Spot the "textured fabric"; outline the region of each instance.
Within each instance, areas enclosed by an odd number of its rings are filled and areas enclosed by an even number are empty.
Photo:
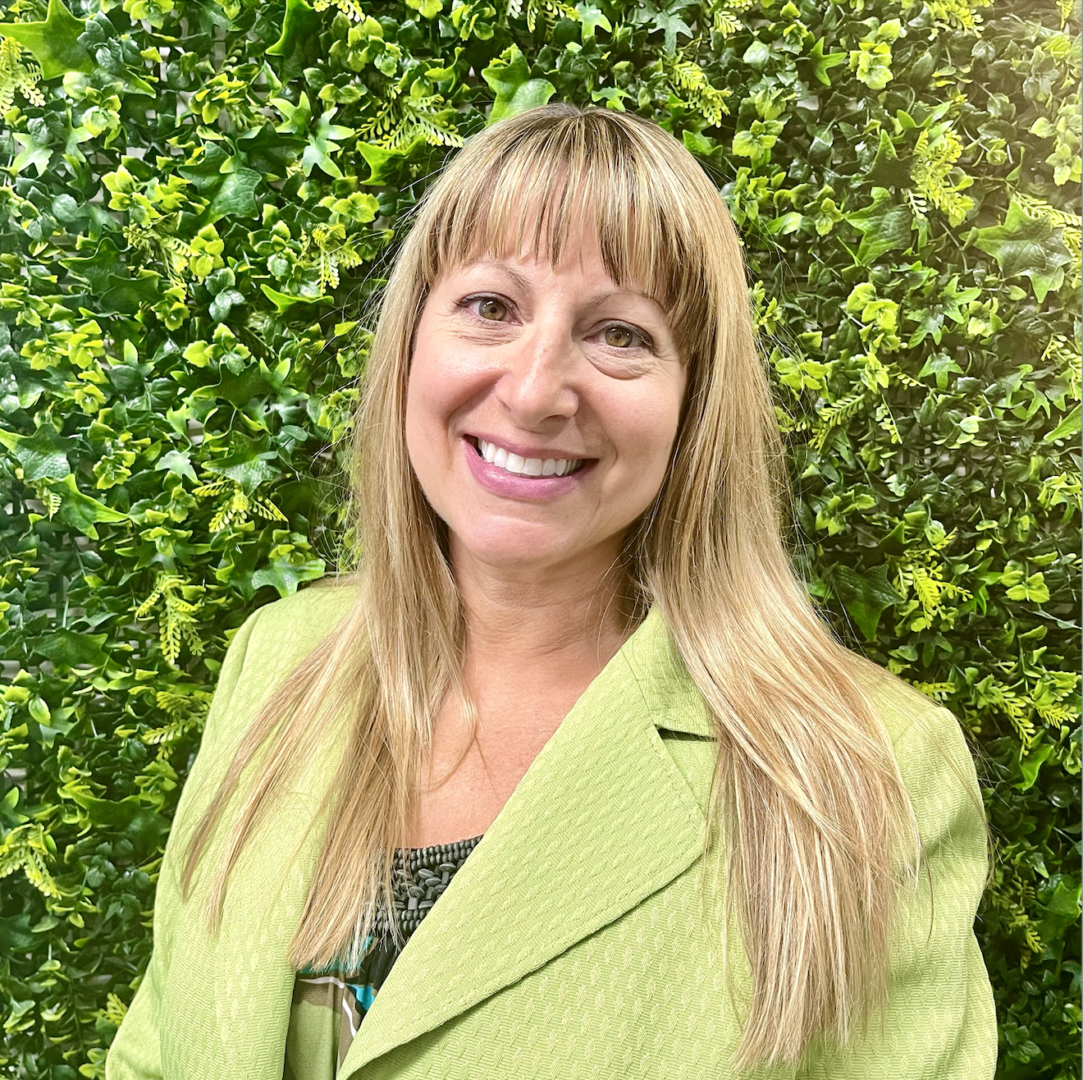
[[[340,1080],[487,1080],[491,1078],[730,1078],[751,982],[736,935],[728,942],[732,984],[723,981],[721,919],[724,891],[716,845],[705,865],[701,857],[715,748],[704,704],[677,654],[657,606],[579,698],[391,969],[339,1071]],[[107,1080],[164,1077],[173,1080],[281,1080],[295,974],[287,963],[287,947],[303,906],[326,823],[316,808],[343,746],[343,731],[332,729],[304,760],[299,775],[247,846],[230,881],[219,935],[208,933],[202,903],[229,830],[227,821],[217,829],[187,904],[178,897],[179,850],[236,752],[243,731],[275,681],[329,631],[357,594],[352,587],[312,588],[261,609],[238,631],[226,658],[197,761],[186,784],[160,872],[151,962],[106,1060]],[[868,675],[868,690],[891,737],[928,855],[927,872],[904,891],[891,957],[892,995],[881,1021],[845,1051],[819,1049],[800,1070],[765,1068],[741,1073],[741,1080],[987,1080],[995,1072],[996,1032],[991,990],[972,927],[987,870],[985,830],[975,772],[961,730],[952,715],[883,670]]]
[[[286,1043],[286,1060],[283,1080],[334,1080],[367,1012],[405,945],[479,842],[480,836],[445,844],[398,850],[393,854],[392,891],[392,913],[380,908],[373,931],[364,941],[362,957],[356,966],[345,959],[320,970],[306,968],[299,971],[295,983]],[[390,930],[392,921],[398,927],[398,941]]]

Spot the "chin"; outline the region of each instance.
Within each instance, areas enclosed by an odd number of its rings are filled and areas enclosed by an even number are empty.
[[[452,545],[453,552],[457,549],[461,555],[493,567],[512,568],[534,565],[546,565],[563,558],[563,547],[555,537],[548,538],[543,535],[543,531],[520,527],[456,533],[457,539]]]

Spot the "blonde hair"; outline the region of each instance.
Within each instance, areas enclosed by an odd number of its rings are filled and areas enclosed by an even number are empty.
[[[477,716],[460,671],[466,632],[461,600],[448,563],[446,526],[430,507],[410,467],[404,435],[407,377],[415,328],[428,292],[447,269],[477,255],[531,251],[557,262],[582,207],[596,228],[604,263],[616,283],[633,282],[665,307],[687,368],[688,385],[667,476],[652,505],[628,530],[621,555],[639,616],[656,603],[713,719],[717,748],[703,864],[717,824],[725,857],[727,920],[737,920],[753,983],[738,1062],[798,1064],[817,1035],[845,1039],[886,993],[886,957],[900,862],[919,846],[913,815],[886,732],[860,685],[860,660],[834,642],[796,578],[781,535],[786,477],[776,419],[754,331],[741,244],[720,194],[691,154],[658,126],[626,113],[553,104],[522,113],[474,135],[424,195],[385,289],[354,430],[353,522],[362,549],[356,601],[341,622],[275,690],[248,729],[238,754],[190,840],[182,881],[186,896],[200,855],[256,750],[266,745],[232,828],[208,898],[212,926],[220,916],[227,878],[258,818],[272,802],[302,750],[344,711],[350,717],[344,753],[323,805],[333,807],[317,868],[289,952],[293,966],[323,966],[358,949],[379,904],[390,902],[392,851],[404,842],[435,714],[448,692],[457,690],[469,723]]]

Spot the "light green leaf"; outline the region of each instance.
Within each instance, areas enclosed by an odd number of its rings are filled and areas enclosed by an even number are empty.
[[[512,45],[482,71],[483,78],[496,95],[488,120],[490,124],[511,116],[530,108],[547,103],[556,91],[555,86],[546,80],[529,78],[529,68],[523,55],[516,45]]]
[[[60,0],[49,0],[46,18],[44,22],[20,22],[0,23],[0,36],[11,38],[30,51],[41,68],[43,79],[52,79],[70,71],[88,73],[94,70],[94,63],[86,48],[77,40],[86,27],[86,20],[75,18]]]

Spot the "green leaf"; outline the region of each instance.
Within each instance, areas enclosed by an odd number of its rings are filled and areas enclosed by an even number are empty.
[[[108,658],[102,647],[108,639],[109,635],[105,633],[95,634],[78,633],[64,628],[57,628],[47,637],[40,639],[35,645],[35,651],[43,655],[56,664],[72,667],[79,665],[89,665],[95,667],[104,667]]]
[[[319,35],[322,24],[320,14],[304,0],[287,0],[280,38],[265,50],[265,55],[282,56],[281,77],[286,80],[296,77],[312,61],[317,60],[319,53]]]
[[[0,444],[7,448],[23,472],[23,482],[32,483],[43,480],[59,480],[72,472],[66,455],[64,442],[51,427],[42,427],[31,436],[23,436],[0,428]]]
[[[1052,875],[1042,888],[1039,897],[1039,905],[1043,915],[1038,925],[1038,931],[1043,940],[1051,942],[1057,940],[1071,927],[1077,925],[1080,917],[1081,897],[1081,886],[1078,878],[1065,874]]]
[[[285,314],[294,304],[327,303],[334,303],[334,297],[326,295],[321,295],[314,297],[299,295],[291,295],[275,289],[265,284],[261,284],[260,288],[273,303],[280,314]]]
[[[893,141],[887,131],[881,128],[877,152],[873,165],[866,178],[869,183],[875,186],[896,187],[907,187],[911,184],[910,167],[899,160]]]
[[[407,145],[398,149],[391,149],[368,143],[357,143],[356,148],[370,169],[370,174],[361,181],[366,185],[382,185],[389,182],[395,168],[407,159],[412,151],[425,140],[419,135]]]
[[[1081,406],[1077,405],[1049,434],[1045,436],[1045,441],[1055,441],[1068,438],[1079,433],[1083,424],[1083,418],[1081,418]]]
[[[0,35],[10,38],[30,51],[41,68],[43,79],[51,79],[72,72],[90,73],[95,68],[91,55],[78,39],[84,32],[87,21],[75,18],[60,0],[49,0],[45,21],[0,23]]]
[[[896,204],[890,192],[882,187],[874,187],[872,191],[873,205],[847,215],[847,221],[863,235],[857,254],[857,261],[863,265],[872,265],[885,253],[892,250],[906,250],[912,246],[912,213],[906,205]]]
[[[338,179],[343,175],[341,170],[331,157],[332,153],[338,153],[340,149],[337,141],[352,137],[355,133],[354,128],[331,124],[330,119],[337,111],[337,106],[322,114],[318,120],[316,132],[310,136],[309,143],[302,155],[302,162],[306,176],[310,174],[313,167],[318,166],[329,176]]]
[[[53,518],[94,540],[98,538],[98,533],[94,527],[95,523],[118,523],[130,520],[128,515],[113,509],[79,491],[73,475],[68,475],[58,482],[49,483],[49,490],[61,496],[61,504]]]
[[[497,58],[493,59],[481,74],[490,88],[496,95],[488,120],[490,124],[536,106],[547,103],[557,89],[545,79],[530,79],[527,62],[517,46],[512,45]]]
[[[664,49],[666,54],[671,56],[676,53],[676,41],[678,33],[690,37],[694,36],[692,30],[677,13],[684,5],[678,2],[664,9],[656,9],[650,0],[645,0],[643,8],[649,20],[648,24],[651,30],[664,32]],[[640,18],[636,21],[647,22],[648,20]]]
[[[901,598],[889,582],[885,565],[877,566],[871,573],[863,574],[845,565],[838,565],[835,570],[833,584],[835,592],[867,641],[875,641],[880,619],[884,611],[900,602]]]
[[[818,81],[826,86],[830,86],[831,82],[828,71],[832,68],[845,63],[848,55],[844,52],[838,52],[824,53],[825,38],[820,37],[810,51],[808,59],[812,61],[814,74]]]
[[[1005,277],[1024,275],[1029,279],[1039,302],[1043,302],[1049,292],[1060,288],[1064,277],[1064,267],[1071,262],[1071,256],[1063,244],[1060,228],[1056,227],[1047,218],[1030,218],[1016,201],[1012,199],[1003,224],[986,228],[972,230],[969,238],[977,248],[993,256]]]
[[[1019,768],[1024,781],[1015,785],[1018,790],[1023,791],[1029,790],[1036,782],[1041,765],[1047,760],[1054,750],[1053,744],[1044,743],[1034,748],[1029,754],[1020,758]]]
[[[203,223],[211,223],[226,215],[254,218],[259,216],[259,210],[255,198],[255,190],[262,181],[261,175],[253,169],[241,168],[224,176],[221,185],[207,210]]]
[[[295,593],[300,583],[319,579],[325,574],[326,566],[322,559],[311,559],[298,564],[291,562],[287,556],[271,559],[270,565],[255,572],[252,576],[252,585],[257,588],[269,585],[275,588],[282,598]]]
[[[236,437],[242,444],[241,449],[223,459],[206,463],[203,467],[209,472],[225,476],[237,483],[248,497],[253,495],[259,486],[278,477],[280,471],[272,462],[277,455],[277,451],[271,450],[260,451],[258,447],[264,443],[251,441],[240,436]]]
[[[407,0],[408,6],[416,10],[426,19],[432,19],[442,11],[442,4],[441,0]]]
[[[771,51],[769,45],[757,40],[752,43],[746,50],[742,56],[742,61],[752,67],[757,69],[761,69],[766,66],[771,56]]]
[[[36,939],[30,931],[31,914],[25,912],[11,917],[0,917],[0,951],[7,955],[30,951],[36,944]]]
[[[608,32],[612,32],[612,26],[602,9],[591,3],[580,2],[576,4],[575,9],[579,15],[581,26],[581,38],[584,42],[595,37],[596,28],[601,27]]]
[[[171,450],[159,458],[154,467],[156,471],[161,470],[168,470],[170,473],[190,479],[194,484],[198,480],[197,475],[191,463],[189,453],[177,450]]]

